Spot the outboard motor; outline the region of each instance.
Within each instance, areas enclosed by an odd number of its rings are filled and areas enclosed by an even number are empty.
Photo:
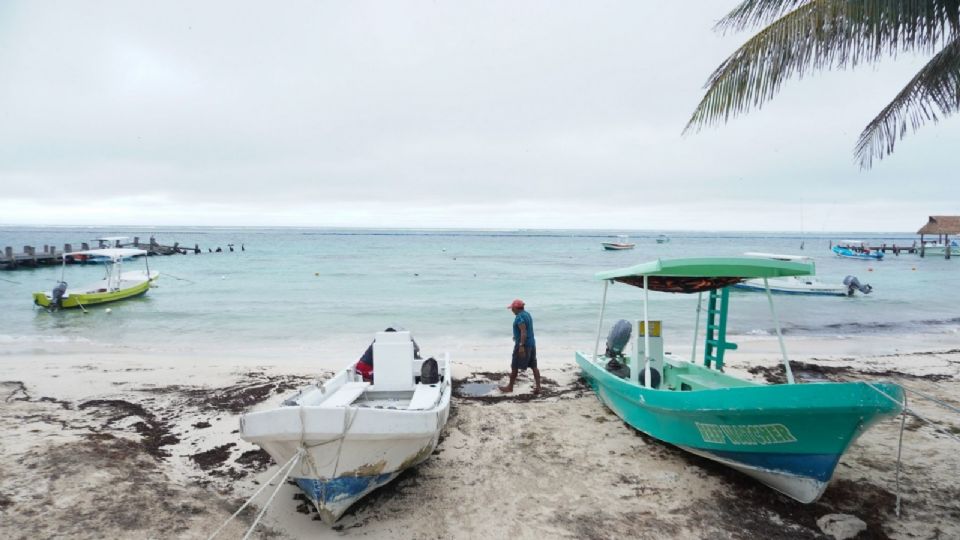
[[[632,330],[632,326],[629,321],[622,319],[617,321],[611,329],[606,340],[606,347],[605,356],[611,358],[615,358],[623,355],[623,351],[630,339]]]
[[[436,384],[440,382],[439,370],[437,361],[431,357],[422,362],[421,367],[420,384]]]
[[[52,301],[52,305],[58,309],[62,307],[62,301],[67,289],[67,283],[62,281],[61,281],[54,287],[51,293]]]
[[[843,283],[847,288],[847,294],[851,296],[858,290],[864,294],[870,294],[872,291],[872,286],[868,284],[861,284],[856,276],[849,275],[844,278]]]

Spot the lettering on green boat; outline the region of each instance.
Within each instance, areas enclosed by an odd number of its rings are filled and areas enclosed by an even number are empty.
[[[781,424],[744,425],[728,425],[710,424],[695,422],[703,440],[710,443],[722,444],[731,443],[735,445],[758,445],[776,444],[796,442],[797,440],[785,425]]]

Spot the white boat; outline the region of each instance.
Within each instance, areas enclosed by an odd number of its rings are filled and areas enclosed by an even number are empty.
[[[661,244],[668,243],[670,242],[670,238],[666,235],[664,234],[660,234],[656,239],[656,243]]]
[[[758,292],[765,292],[768,284],[772,293],[777,294],[808,295],[815,296],[853,296],[857,290],[867,295],[873,290],[869,284],[861,284],[855,276],[847,276],[842,283],[832,284],[824,282],[811,276],[792,276],[776,278],[768,278],[766,283],[761,279],[748,279],[732,286],[737,289]],[[807,263],[813,266],[814,262],[813,258],[805,256],[788,255],[748,252],[746,256],[785,261],[793,261]]]
[[[940,242],[924,242],[922,249],[925,256],[945,256],[948,245]],[[960,255],[960,244],[955,240],[950,242],[949,246],[951,255]],[[919,250],[915,253],[920,254]]]
[[[627,250],[635,248],[635,244],[628,241],[630,238],[624,235],[617,236],[617,242],[601,242],[602,247],[606,250]]]
[[[262,447],[280,465],[293,461],[290,475],[316,507],[321,518],[328,524],[335,522],[353,503],[397,477],[402,471],[427,459],[435,448],[449,414],[451,391],[450,363],[448,354],[441,361],[416,359],[410,332],[377,332],[373,348],[374,359],[373,384],[365,381],[355,368],[355,362],[322,385],[302,388],[276,408],[242,415],[240,423],[241,438]],[[435,367],[436,381],[429,380],[431,367]]]

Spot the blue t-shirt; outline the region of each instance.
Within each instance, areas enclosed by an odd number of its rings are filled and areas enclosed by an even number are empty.
[[[514,342],[518,344],[521,336],[519,325],[524,323],[526,327],[526,341],[523,345],[526,347],[531,347],[535,346],[535,341],[532,318],[528,312],[524,311],[520,311],[516,316],[513,325],[513,330]]]

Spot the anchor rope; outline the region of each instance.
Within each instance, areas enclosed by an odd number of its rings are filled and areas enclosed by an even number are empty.
[[[346,407],[344,414],[344,426],[340,435],[328,440],[312,444],[308,444],[306,440],[305,425],[305,410],[301,399],[299,410],[301,424],[300,451],[306,455],[307,465],[314,476],[321,479],[320,469],[315,460],[311,450],[334,442],[339,442],[337,450],[335,454],[324,466],[325,467],[335,460],[333,470],[333,472],[328,478],[336,478],[339,467],[340,457],[342,453],[343,442],[351,428],[358,414],[359,409],[356,407]],[[326,483],[322,487],[321,499],[325,500],[326,492]]]
[[[250,536],[277,495],[284,484],[286,479],[292,471],[294,467],[302,456],[303,451],[299,449],[297,453],[294,457],[282,480],[278,482],[277,486],[267,501],[261,509],[253,523],[244,536],[242,540],[247,540]]]
[[[267,487],[273,482],[276,477],[287,468],[292,469],[291,463],[292,465],[296,459],[300,457],[300,452],[298,451],[289,461],[279,468],[277,472],[254,493],[243,505],[211,534],[207,540],[211,540],[218,535],[221,530],[231,521],[235,518]],[[286,474],[289,474],[289,469]],[[285,474],[284,479],[287,478]],[[282,480],[280,484],[282,486]]]
[[[881,390],[869,381],[863,382],[884,397],[901,407],[901,422],[898,441],[896,467],[896,502],[895,511],[898,518],[901,516],[901,503],[900,480],[902,465],[902,459],[903,435],[905,428],[905,421],[908,414],[921,420],[936,428],[942,428],[939,424],[925,417],[914,410],[909,408],[907,404],[907,394],[912,392],[928,400],[953,411],[960,412],[960,409],[911,388],[901,385],[899,386],[905,391],[903,395],[903,402],[898,401],[885,392]],[[950,433],[938,429],[937,432],[960,442],[960,438]]]

